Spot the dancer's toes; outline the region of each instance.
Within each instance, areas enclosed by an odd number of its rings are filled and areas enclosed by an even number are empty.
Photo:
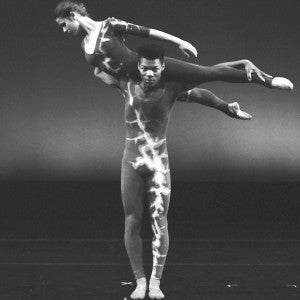
[[[144,286],[137,286],[136,288],[130,296],[131,299],[144,299],[146,294],[146,286],[142,287]]]
[[[148,295],[150,299],[163,299],[164,297],[164,295],[159,287],[157,287],[153,288],[149,287],[149,293]]]
[[[150,299],[162,299],[164,298],[164,294],[162,292],[160,288],[160,279],[153,277],[150,278],[149,287],[149,293],[148,295]]]
[[[289,80],[283,77],[274,77],[271,82],[271,86],[274,88],[276,88],[286,90],[293,90],[293,83]]]
[[[130,296],[131,299],[144,299],[146,294],[147,286],[147,282],[145,277],[143,277],[136,280],[137,285],[136,288]]]
[[[232,103],[229,103],[228,105],[228,109],[230,112],[230,116],[233,118],[244,120],[251,120],[252,116],[249,114],[241,110],[240,109],[239,104],[236,102]]]

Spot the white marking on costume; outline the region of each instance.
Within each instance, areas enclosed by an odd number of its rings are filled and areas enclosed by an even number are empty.
[[[93,54],[94,52],[98,37],[99,34],[103,26],[103,22],[100,22],[100,23],[96,25],[96,29],[92,31],[91,32],[91,33],[84,38],[84,51],[88,54]]]
[[[145,142],[139,145],[138,148],[140,155],[136,158],[135,162],[129,161],[132,165],[134,169],[136,169],[142,166],[146,166],[149,170],[154,171],[152,182],[155,184],[148,190],[155,194],[155,198],[150,207],[153,208],[152,218],[153,222],[152,226],[154,234],[154,239],[152,244],[153,258],[153,269],[156,273],[157,267],[164,266],[158,263],[158,259],[166,256],[167,255],[159,252],[163,231],[167,227],[165,226],[159,227],[159,222],[161,214],[165,211],[163,197],[169,195],[171,191],[167,186],[166,174],[170,171],[164,163],[162,159],[168,157],[166,151],[160,154],[158,148],[166,142],[165,138],[161,139],[154,137],[150,133],[146,131],[146,124],[149,120],[142,120],[141,113],[138,109],[134,109],[136,119],[131,121],[125,121],[129,124],[137,124],[140,130],[137,137],[129,138],[126,139],[136,143],[139,141]],[[133,107],[133,97],[130,89],[130,85],[129,81],[127,86],[128,90],[129,104]]]
[[[107,20],[106,23],[104,26],[102,26],[100,33],[101,33],[101,37],[99,45],[99,50],[105,57],[102,63],[106,68],[106,69],[115,73],[119,73],[117,72],[120,71],[121,67],[113,68],[111,67],[109,63],[111,62],[112,58],[106,56],[106,52],[105,49],[102,48],[103,45],[102,44],[106,42],[111,40],[111,38],[107,37],[105,37],[108,32],[109,26],[109,24]],[[120,67],[122,64],[123,63],[120,63]]]
[[[108,29],[108,25],[107,23],[102,27],[101,32],[101,36],[102,34],[99,46],[99,51],[100,49],[101,53],[105,55],[106,54],[104,50],[102,49],[102,45],[105,41],[106,42],[110,40],[110,38],[106,38],[105,36],[107,33]]]
[[[188,90],[187,92],[188,96],[186,100],[186,102],[189,102],[190,101],[190,97],[192,90]]]
[[[133,97],[131,93],[130,84],[130,82],[128,82],[127,85],[128,90],[129,102],[130,106],[134,105],[133,104]]]

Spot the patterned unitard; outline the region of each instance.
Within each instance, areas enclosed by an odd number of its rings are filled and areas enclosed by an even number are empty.
[[[167,254],[169,242],[167,218],[171,189],[169,164],[166,139],[166,133],[171,111],[176,99],[179,101],[187,101],[190,93],[182,91],[188,87],[183,84],[167,82],[161,81],[159,88],[149,94],[145,94],[143,90],[137,82],[128,79],[120,81],[119,88],[125,99],[125,116],[126,138],[125,147],[122,161],[121,184],[122,198],[125,214],[131,221],[141,223],[144,201],[146,200],[148,205],[153,233],[152,249],[153,257],[153,264],[152,277],[161,278]],[[136,280],[137,279],[145,276],[142,261],[142,253],[140,236],[138,232],[138,241],[132,238],[131,232],[126,232],[126,224],[125,226],[125,245]]]
[[[126,47],[125,43],[124,34],[130,34],[145,37],[149,37],[150,29],[145,27],[136,25],[112,18],[109,18],[101,22],[97,33],[97,41],[93,52],[89,53],[85,52],[85,57],[88,63],[99,68],[99,70],[113,75],[128,76],[136,81],[139,77],[137,66],[137,54]],[[204,82],[215,81],[221,81],[239,83],[248,83],[246,71],[226,66],[204,66],[193,64],[172,58],[166,57],[165,61],[166,67],[163,77],[165,81],[176,82],[183,82],[195,84],[200,84]],[[266,78],[265,82],[261,81],[254,73],[252,76],[252,82],[259,83],[270,87],[270,79]],[[83,50],[87,41],[84,39],[82,46]]]

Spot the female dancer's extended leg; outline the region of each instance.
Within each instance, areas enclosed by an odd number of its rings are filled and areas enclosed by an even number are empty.
[[[237,69],[232,67],[223,66],[203,66],[195,64],[190,63],[173,58],[165,57],[165,61],[166,67],[162,75],[164,80],[169,81],[181,82],[195,84],[201,84],[205,82],[216,81],[222,81],[234,83],[249,83],[247,76],[246,70]],[[122,73],[126,73],[134,79],[137,79],[139,76],[137,65],[138,58],[136,52],[131,52],[130,57],[123,65],[122,69]],[[260,83],[266,85],[269,83],[264,83],[262,80],[255,76],[254,77],[254,82]]]
[[[172,58],[166,57],[165,61],[166,65],[163,75],[168,81],[175,81],[186,82],[194,84],[201,84],[205,82],[216,81],[221,81],[235,83],[249,83],[246,72],[247,71],[226,66],[203,66],[186,62]],[[253,82],[262,84],[266,86],[270,86],[271,79],[267,78],[265,82],[253,74],[252,78]]]
[[[177,59],[166,57],[165,59],[166,67],[163,73],[162,78],[167,81],[171,81],[195,84],[196,85],[213,81],[221,81],[233,83],[257,83],[270,88],[274,87],[284,89],[292,89],[293,87],[292,83],[287,79],[279,77],[272,78],[264,77],[264,81],[258,77],[256,73],[252,73],[252,81],[248,80],[246,69],[240,69],[222,64],[211,66],[203,66],[182,61]],[[133,79],[138,80],[139,76],[137,65],[138,58],[136,52],[131,52],[127,61],[123,65],[121,73],[128,75]]]

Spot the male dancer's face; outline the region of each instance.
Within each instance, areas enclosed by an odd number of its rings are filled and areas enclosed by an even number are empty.
[[[151,60],[141,57],[138,64],[138,67],[142,82],[145,87],[152,88],[156,87],[159,83],[161,76],[162,72],[165,67],[165,65],[159,58]]]

